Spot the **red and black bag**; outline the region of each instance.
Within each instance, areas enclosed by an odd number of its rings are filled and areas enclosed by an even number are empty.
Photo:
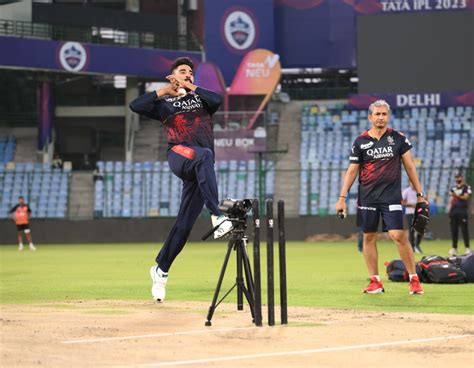
[[[389,280],[397,282],[409,282],[409,275],[404,264],[402,260],[396,259],[398,260],[393,260],[389,262],[385,262],[386,270]],[[416,268],[416,272],[421,281],[421,275],[422,271],[420,266],[417,263]]]
[[[448,283],[446,284],[462,283],[466,282],[466,273],[456,265],[448,261],[447,259],[440,256],[424,256],[418,264],[421,268],[422,271],[421,276],[422,281],[428,283]]]

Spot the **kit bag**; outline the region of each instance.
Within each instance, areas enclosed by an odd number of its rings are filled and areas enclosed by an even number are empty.
[[[434,256],[424,256],[418,264],[421,268],[421,281],[428,283],[443,283],[448,284],[463,283],[467,281],[465,272],[461,268],[450,262],[446,258],[432,255]]]
[[[449,257],[448,260],[455,265],[462,269],[466,274],[466,281],[470,283],[474,282],[474,254],[467,254],[469,255],[465,255],[453,257]]]
[[[385,262],[387,276],[388,276],[389,280],[397,282],[409,282],[409,275],[402,260],[396,259],[398,260],[393,260],[389,262]],[[417,274],[421,281],[421,268],[417,263],[416,268]]]

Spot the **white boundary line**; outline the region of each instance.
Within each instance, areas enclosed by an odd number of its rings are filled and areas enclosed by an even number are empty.
[[[70,340],[62,341],[63,344],[85,344],[90,343],[105,342],[117,340],[127,340],[148,338],[173,336],[188,335],[198,334],[215,333],[236,331],[245,330],[258,329],[262,329],[262,327],[253,326],[253,327],[232,328],[228,328],[214,329],[210,328],[201,330],[187,331],[178,332],[162,333],[149,334],[132,336],[120,336],[116,337],[94,338],[88,339]]]
[[[342,346],[325,348],[279,352],[261,353],[244,355],[219,357],[193,360],[171,361],[159,363],[136,364],[119,367],[161,367],[174,366],[189,365],[237,360],[244,360],[260,358],[299,355],[332,352],[385,347],[410,344],[425,343],[444,340],[458,339],[474,337],[474,334],[468,334],[464,335],[459,335],[417,339],[393,341],[368,344]]]

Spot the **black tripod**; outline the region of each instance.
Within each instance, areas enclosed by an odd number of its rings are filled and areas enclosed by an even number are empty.
[[[254,299],[255,295],[252,275],[249,257],[247,251],[247,238],[245,234],[246,226],[246,217],[235,219],[228,219],[234,224],[232,229],[227,251],[215,291],[211,306],[209,308],[205,325],[212,326],[211,320],[215,311],[218,306],[230,293],[237,286],[237,310],[243,310],[243,298],[244,294],[249,305],[253,321],[255,321]],[[236,251],[237,265],[237,274],[235,283],[218,302],[217,302],[232,249]]]

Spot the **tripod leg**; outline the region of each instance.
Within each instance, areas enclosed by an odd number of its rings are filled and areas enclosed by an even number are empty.
[[[251,310],[251,312],[254,323],[256,323],[256,316],[257,314],[255,308],[255,293],[253,279],[250,262],[246,247],[246,241],[243,239],[242,258],[244,267],[246,283],[247,289],[244,288],[244,292]]]
[[[222,283],[223,281],[226,269],[233,247],[233,239],[230,239],[228,244],[228,248],[220,274],[218,281],[213,298],[211,305],[209,308],[207,316],[207,320],[205,323],[206,326],[210,326],[212,325],[211,320],[213,316],[215,310],[217,306],[217,301]]]
[[[242,251],[241,246],[239,241],[236,246],[236,250],[237,268],[236,267],[237,273],[236,277],[237,293],[237,310],[243,310],[243,277],[242,266],[243,262]]]

